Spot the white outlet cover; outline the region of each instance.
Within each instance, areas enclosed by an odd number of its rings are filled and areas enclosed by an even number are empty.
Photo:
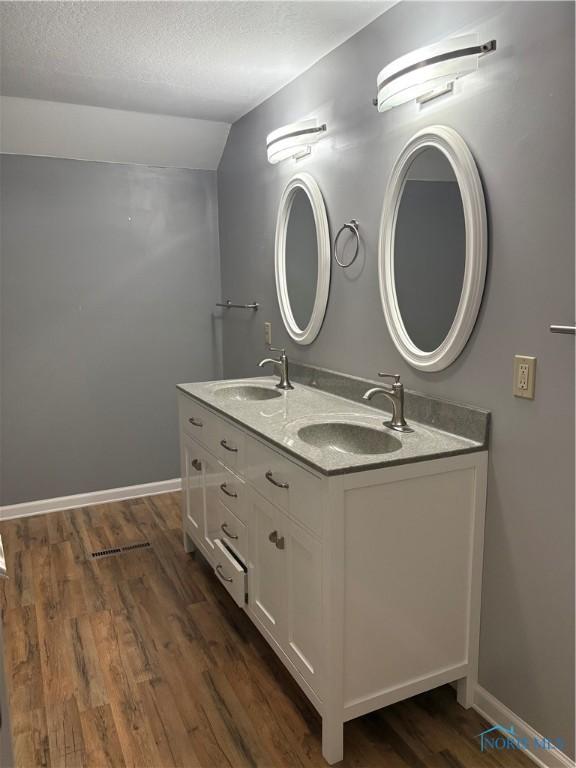
[[[531,356],[514,355],[514,364],[513,395],[520,398],[529,399],[534,399],[536,363],[536,358]]]

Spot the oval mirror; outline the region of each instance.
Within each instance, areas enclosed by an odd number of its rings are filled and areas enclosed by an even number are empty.
[[[275,259],[276,284],[280,309],[284,324],[290,336],[300,344],[310,344],[317,336],[321,328],[327,306],[330,275],[330,244],[328,222],[323,198],[319,188],[312,176],[303,173],[295,176],[289,181],[282,195],[279,207],[276,229]]]
[[[463,349],[472,331],[481,302],[486,272],[486,213],[481,183],[474,160],[466,144],[456,132],[444,126],[436,126],[419,132],[405,146],[394,166],[385,196],[380,233],[379,264],[380,290],[385,317],[393,340],[403,357],[412,365],[423,370],[435,371],[445,368],[453,362]]]

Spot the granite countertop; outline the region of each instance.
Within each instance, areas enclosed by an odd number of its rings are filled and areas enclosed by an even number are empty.
[[[324,475],[335,475],[382,467],[391,466],[485,450],[487,446],[482,442],[446,432],[438,428],[411,420],[407,413],[407,421],[414,431],[410,433],[400,433],[383,426],[382,422],[388,416],[383,411],[300,383],[294,383],[294,389],[272,399],[259,401],[245,401],[228,398],[221,395],[225,388],[254,385],[280,392],[275,386],[278,380],[274,377],[260,377],[248,379],[179,384],[178,389],[203,405],[243,427],[253,434],[266,440]],[[363,454],[346,452],[332,447],[318,448],[303,441],[297,433],[301,427],[326,421],[347,422],[374,428],[394,437],[401,443],[400,448],[388,453]]]

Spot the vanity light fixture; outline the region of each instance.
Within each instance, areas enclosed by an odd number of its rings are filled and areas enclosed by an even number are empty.
[[[420,104],[452,91],[454,80],[477,70],[479,57],[496,49],[496,39],[479,45],[476,33],[448,39],[436,44],[418,49],[397,59],[382,69],[377,78],[378,97],[372,101],[380,113],[414,99]]]
[[[285,159],[291,158],[298,159],[310,154],[312,145],[321,139],[327,128],[326,124],[319,124],[316,118],[304,121],[289,124],[270,133],[267,137],[267,158],[270,163],[275,164]]]

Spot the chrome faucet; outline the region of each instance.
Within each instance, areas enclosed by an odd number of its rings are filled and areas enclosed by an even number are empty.
[[[294,389],[289,379],[288,367],[289,365],[285,350],[269,346],[268,349],[273,352],[281,352],[279,359],[266,358],[259,362],[259,367],[263,367],[265,364],[272,363],[278,370],[280,380],[276,387],[283,390],[290,390]]]
[[[384,378],[393,378],[394,381],[390,388],[380,387],[375,387],[370,389],[364,393],[363,399],[368,401],[378,394],[383,394],[392,402],[392,420],[384,422],[384,425],[394,430],[402,432],[411,432],[414,430],[408,426],[404,417],[404,386],[400,381],[400,374],[389,374],[380,372],[378,375]]]

